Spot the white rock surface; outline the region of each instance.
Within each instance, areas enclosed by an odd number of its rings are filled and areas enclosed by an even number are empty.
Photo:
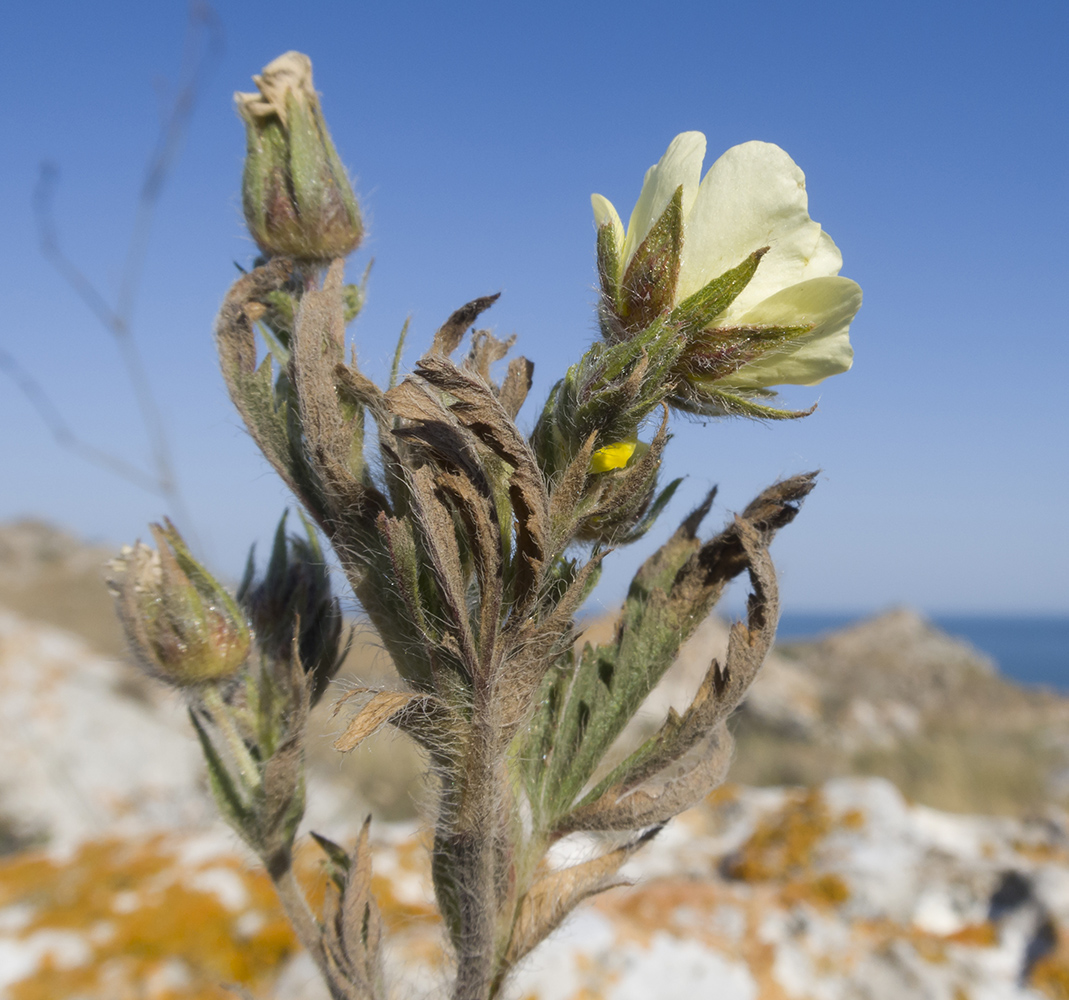
[[[54,845],[69,846],[90,837],[116,832],[129,836],[149,829],[197,826],[209,821],[212,816],[200,781],[203,769],[198,748],[191,739],[184,707],[178,698],[131,683],[130,672],[119,663],[94,654],[74,635],[24,619],[0,609],[0,812],[20,834],[41,838]]]
[[[583,907],[519,968],[505,995],[513,1000],[691,1000],[1037,1000],[1057,997],[1069,974],[1069,819],[1056,809],[1033,821],[948,814],[906,802],[894,786],[880,779],[841,779],[811,790],[730,788],[670,824],[623,871],[634,886],[612,890]],[[70,635],[0,612],[0,807],[6,820],[50,839],[48,854],[16,856],[0,863],[0,995],[31,982],[39,995],[72,996],[61,977],[99,969],[138,997],[192,1000],[215,988],[203,950],[188,955],[200,926],[177,935],[166,921],[175,907],[212,923],[228,956],[255,942],[274,962],[256,995],[284,1000],[322,1000],[325,995],[307,959],[291,951],[265,879],[214,816],[203,789],[203,767],[179,698],[132,684],[124,666],[92,654]],[[414,826],[382,826],[374,831],[376,884],[389,932],[386,965],[398,999],[448,996],[443,933],[433,915],[426,848]],[[341,790],[312,788],[333,837],[356,832],[355,808]],[[114,935],[124,928],[150,934],[155,926],[175,948],[150,961],[142,950],[120,950]],[[584,857],[604,846],[588,836],[560,844],[557,862]],[[87,923],[72,926],[65,894],[79,886]],[[315,849],[304,860],[307,878],[319,871]],[[115,987],[78,996],[135,995]],[[688,694],[681,680],[672,699]]]

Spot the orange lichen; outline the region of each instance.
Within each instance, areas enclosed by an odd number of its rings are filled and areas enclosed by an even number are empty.
[[[1059,928],[1057,932],[1056,948],[1039,959],[1032,968],[1029,978],[1029,984],[1044,995],[1054,1000],[1069,1000],[1069,939]]]
[[[856,830],[862,828],[865,823],[865,815],[860,809],[852,809],[843,813],[839,818],[839,823],[844,829]]]
[[[623,938],[648,945],[654,934],[665,929],[684,930],[688,936],[698,936],[711,943],[710,935],[701,933],[708,924],[707,920],[699,921],[696,927],[679,927],[679,914],[685,912],[710,914],[723,899],[723,890],[714,883],[684,879],[662,879],[647,883],[624,892],[612,891],[596,898],[594,906],[611,918],[618,932]]]
[[[730,877],[746,882],[777,881],[804,874],[812,864],[815,848],[831,829],[832,823],[829,811],[818,790],[808,790],[799,797],[793,797],[783,807],[760,822],[749,839],[725,867]]]
[[[714,807],[735,802],[739,799],[739,785],[732,783],[724,783],[713,790],[705,799],[705,803]]]
[[[990,921],[985,921],[980,923],[967,925],[946,937],[946,942],[977,947],[995,947],[998,943],[998,932],[996,926]]]
[[[264,873],[248,870],[237,856],[216,857],[194,864],[182,863],[181,843],[161,836],[138,842],[109,839],[85,843],[66,861],[38,853],[14,857],[0,864],[0,906],[26,906],[29,918],[16,937],[25,942],[41,931],[67,931],[85,944],[87,961],[71,966],[45,958],[33,973],[9,987],[9,1000],[53,1000],[58,997],[110,1000],[225,1000],[233,995],[222,987],[229,982],[259,990],[274,978],[283,962],[297,946]],[[213,878],[234,886],[241,905],[230,909],[210,887]]]
[[[1033,968],[1030,978],[1030,984],[1037,990],[1053,1000],[1069,1000],[1069,963],[1064,955],[1059,955],[1055,953],[1040,959]]]
[[[833,817],[818,790],[810,790],[788,799],[784,806],[760,822],[749,839],[728,862],[725,868],[727,876],[749,883],[766,882],[780,883],[780,900],[788,906],[804,903],[820,907],[840,906],[850,898],[849,887],[841,876],[816,870],[814,866],[817,845],[834,827]],[[853,829],[864,821],[863,815],[854,810],[840,817],[839,823]]]
[[[785,884],[779,896],[785,905],[790,906],[805,902],[820,907],[832,907],[842,905],[850,899],[849,887],[841,877],[832,873],[827,873],[804,878],[792,879]]]

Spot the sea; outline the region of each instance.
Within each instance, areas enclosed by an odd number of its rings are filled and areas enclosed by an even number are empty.
[[[1001,673],[1017,682],[1048,687],[1069,693],[1069,616],[932,615],[928,620],[949,634],[963,639],[995,661]],[[864,616],[853,614],[785,613],[781,617],[777,635],[778,641],[811,639],[861,620]]]

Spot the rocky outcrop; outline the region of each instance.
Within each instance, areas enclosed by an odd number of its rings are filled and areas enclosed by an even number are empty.
[[[836,780],[812,789],[755,789],[730,786],[665,828],[623,871],[634,884],[612,890],[582,908],[521,966],[505,995],[526,1000],[686,1000],[710,995],[722,1000],[1037,1000],[1062,998],[1069,973],[1069,832],[1066,815],[1055,810],[1033,821],[958,816],[908,804],[889,782],[870,778]],[[264,1000],[326,1000],[309,961],[298,952],[262,877],[217,828],[146,837],[93,839],[65,852],[23,853],[0,862],[0,989],[20,998],[140,996],[154,1000],[224,999],[223,982],[240,983]],[[444,934],[431,905],[427,844],[411,825],[378,825],[374,839],[374,886],[390,936],[388,972],[398,998],[443,995],[446,972]],[[605,846],[577,836],[558,846],[554,863],[567,865]],[[302,855],[302,878],[313,889],[323,870],[310,844]]]
[[[714,996],[721,1000],[1055,1000],[1069,996],[1069,817],[1055,802],[1069,729],[1064,698],[1011,685],[977,654],[909,612],[895,612],[812,643],[785,645],[771,655],[735,724],[738,747],[732,780],[799,782],[804,788],[728,786],[663,830],[623,871],[634,885],[610,891],[583,908],[520,968],[507,994],[519,1000],[639,1000]],[[221,984],[239,984],[259,1000],[324,1000],[323,990],[280,915],[268,882],[210,809],[197,750],[180,699],[59,629],[0,610],[0,850],[0,996],[31,1000],[59,997],[223,1000],[234,995]],[[445,940],[431,901],[427,846],[416,825],[375,821],[373,887],[390,931],[389,971],[399,997],[444,995]],[[374,774],[401,799],[412,786],[411,771],[398,772],[399,747],[367,751],[343,765],[331,749],[330,708],[319,712],[311,745],[311,826],[338,841],[351,841],[366,810],[366,797],[351,791]],[[646,708],[645,727],[686,702],[712,657],[727,648],[727,626],[710,618]],[[29,579],[36,553],[57,552],[58,574],[96,571],[48,535],[26,528],[0,558],[16,579]],[[606,847],[597,840],[572,836],[559,844],[553,863],[567,865]],[[313,897],[324,876],[318,849],[307,841],[299,859]],[[365,643],[355,671],[376,683],[389,682]],[[962,814],[977,803],[1016,815],[996,817]]]
[[[942,632],[913,611],[898,609],[810,642],[784,643],[760,674],[735,725],[739,749],[733,778],[750,784],[815,783],[830,775],[877,774],[890,778],[909,796],[934,806],[965,811],[1025,813],[1052,801],[1066,802],[1069,767],[1069,699],[1052,691],[1018,685],[999,674],[991,660],[964,642]]]

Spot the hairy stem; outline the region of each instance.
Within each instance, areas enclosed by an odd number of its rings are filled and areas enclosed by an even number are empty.
[[[278,896],[287,917],[299,941],[312,957],[323,979],[328,985],[333,1000],[350,1000],[350,995],[337,984],[327,959],[323,943],[321,929],[294,874],[291,854],[287,852],[273,859],[264,859]]]
[[[253,789],[258,788],[262,782],[259,766],[249,750],[245,741],[237,729],[230,712],[218,688],[214,686],[208,686],[200,693],[201,700],[218,729],[222,734],[231,753],[248,788]]]
[[[501,914],[509,909],[502,904],[509,895],[510,850],[505,846],[502,819],[509,795],[501,757],[500,736],[485,695],[477,691],[469,749],[463,765],[463,787],[452,803],[446,801],[436,849],[445,860],[448,901],[455,924],[454,943],[457,950],[457,973],[452,1000],[487,1000],[494,995],[501,930]]]

